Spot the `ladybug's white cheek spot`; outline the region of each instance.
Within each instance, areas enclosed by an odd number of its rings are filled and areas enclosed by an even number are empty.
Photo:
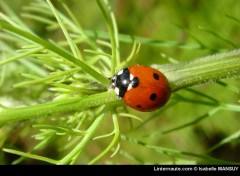
[[[127,89],[128,92],[131,88],[132,90],[132,85],[130,83]]]
[[[123,74],[123,70],[121,70],[116,74],[119,75]]]
[[[131,83],[133,81],[134,77],[131,73],[130,75],[130,81]],[[132,90],[132,84],[130,83],[128,86],[127,90],[128,92],[131,88]]]
[[[115,93],[119,96],[120,91],[118,87],[115,87],[114,90]]]
[[[130,80],[131,82],[134,78],[134,77],[131,73],[130,75]]]

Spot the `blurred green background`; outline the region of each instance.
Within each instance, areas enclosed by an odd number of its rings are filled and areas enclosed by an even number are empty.
[[[230,50],[239,47],[240,31],[240,23],[228,18],[227,15],[240,19],[240,1],[234,0],[213,0],[209,1],[203,0],[194,1],[190,0],[181,0],[177,1],[171,0],[114,0],[110,1],[118,24],[119,33],[128,35],[139,36],[159,42],[164,40],[164,43],[173,42],[177,42],[190,47],[184,48],[177,46],[166,46],[154,44],[154,42],[147,44],[142,44],[137,60],[137,64],[144,64],[146,65],[168,63],[167,59],[161,56],[162,54],[180,61],[186,61],[205,56],[218,52]],[[152,145],[211,156],[225,160],[239,162],[240,154],[240,146],[239,141],[233,141],[212,152],[207,153],[208,149],[222,140],[240,129],[240,124],[239,113],[233,112],[221,111],[189,127],[169,133],[161,135],[162,131],[168,130],[196,119],[209,112],[213,107],[198,104],[182,102],[173,95],[169,103],[177,103],[172,106],[163,110],[164,112],[143,113],[130,110],[132,114],[139,115],[143,120],[147,120],[150,116],[155,118],[142,126],[132,131],[129,131],[130,126],[126,118],[119,118],[122,133],[141,140]],[[99,162],[103,164],[110,163],[125,164],[154,163],[170,163],[171,157],[161,154],[157,154],[153,151],[145,147],[122,141],[120,152],[112,158],[106,158]],[[64,1],[72,11],[84,29],[96,31],[107,31],[104,19],[95,1],[72,0]],[[214,83],[196,87],[195,89],[213,97],[224,103],[239,103],[239,94]],[[30,136],[21,138],[19,132],[24,133],[24,129],[18,128],[10,137],[7,144],[10,146],[14,145],[20,150],[27,150],[33,143]],[[84,154],[79,160],[80,164],[84,163],[105,148],[109,141],[107,140],[99,140],[93,145],[89,145]],[[58,39],[63,37],[61,33],[49,32],[45,29],[46,26],[30,20],[25,20],[38,35],[44,38]],[[6,2],[20,15],[23,7],[33,1],[30,0],[14,0]],[[132,43],[128,43],[120,42],[121,59],[125,59],[131,50]],[[198,95],[182,90],[177,94],[195,100],[202,99]],[[49,150],[42,152],[49,157],[56,155],[52,152],[65,141],[49,146]],[[104,133],[112,129],[111,121],[106,121],[101,128],[99,133]],[[239,88],[239,79],[232,79],[225,82],[231,85]],[[178,163],[194,163],[194,159],[185,157]],[[199,25],[219,35],[218,37],[198,28]],[[55,7],[62,10],[57,0],[52,0]],[[141,122],[134,121],[134,127],[141,125]],[[200,41],[204,47],[200,48],[196,39]],[[125,157],[130,154],[136,160]],[[35,163],[31,159],[28,164]],[[224,41],[220,37],[227,40],[228,42]],[[228,43],[233,42],[235,46]],[[6,95],[10,97],[13,95]]]

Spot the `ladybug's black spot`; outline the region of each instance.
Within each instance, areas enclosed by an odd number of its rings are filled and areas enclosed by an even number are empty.
[[[132,87],[135,88],[139,85],[139,81],[138,77],[134,77],[132,81]]]
[[[140,105],[135,106],[138,108],[142,108],[142,106]]]
[[[152,102],[153,101],[157,98],[157,94],[156,93],[152,93],[149,98]]]
[[[155,80],[159,80],[159,75],[157,73],[153,73],[153,77]]]

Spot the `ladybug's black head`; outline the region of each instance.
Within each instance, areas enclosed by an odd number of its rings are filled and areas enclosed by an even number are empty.
[[[137,77],[133,77],[132,73],[131,75],[128,68],[124,68],[115,74],[111,79],[111,87],[114,88],[115,93],[120,97],[123,98],[126,92],[132,88],[132,87],[134,88],[138,86],[139,82],[138,78]]]
[[[128,68],[125,68],[121,70],[114,75],[111,79],[111,87],[114,88],[115,93],[120,97],[123,98],[123,97],[126,92],[127,91],[130,80],[130,74]]]

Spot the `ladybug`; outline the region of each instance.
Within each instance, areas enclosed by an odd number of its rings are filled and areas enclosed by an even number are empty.
[[[111,86],[114,90],[118,97],[122,98],[127,105],[135,110],[147,112],[148,111],[152,111],[166,104],[171,94],[171,89],[168,82],[167,78],[159,71],[153,68],[147,66],[135,65],[128,68],[124,68],[116,73],[113,77],[110,78]]]

